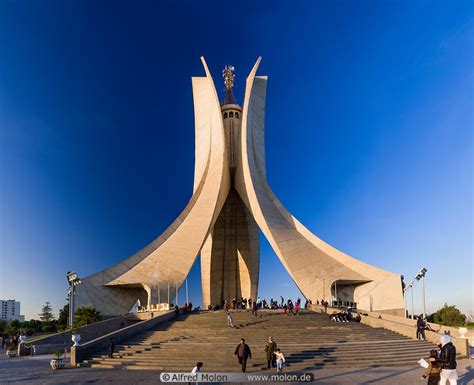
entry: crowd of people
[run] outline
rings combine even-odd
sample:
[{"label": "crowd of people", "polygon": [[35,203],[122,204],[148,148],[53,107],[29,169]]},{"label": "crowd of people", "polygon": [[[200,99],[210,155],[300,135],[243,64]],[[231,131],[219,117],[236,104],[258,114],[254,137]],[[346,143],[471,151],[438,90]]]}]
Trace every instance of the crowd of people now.
[{"label": "crowd of people", "polygon": [[360,322],[361,320],[361,316],[360,314],[356,312],[354,313],[350,307],[346,310],[338,311],[334,311],[329,317],[332,321],[339,322]]},{"label": "crowd of people", "polygon": [[19,342],[20,333],[18,332],[16,333],[11,334],[5,333],[1,333],[1,345],[2,349],[7,349],[11,346],[17,346]]},{"label": "crowd of people", "polygon": [[[301,308],[301,299],[299,298],[294,302],[290,299],[285,300],[282,296],[279,301],[276,299],[272,298],[268,301],[259,297],[255,300],[244,298],[243,297],[238,299],[235,298],[230,301],[225,300],[220,304],[209,305],[207,310],[214,311],[224,309],[226,312],[230,310],[238,310],[236,311],[245,310],[252,311],[252,314],[257,315],[258,310],[263,309],[283,309],[285,314],[292,315],[298,315]],[[304,306],[305,310],[312,304],[311,300],[306,300]]]}]

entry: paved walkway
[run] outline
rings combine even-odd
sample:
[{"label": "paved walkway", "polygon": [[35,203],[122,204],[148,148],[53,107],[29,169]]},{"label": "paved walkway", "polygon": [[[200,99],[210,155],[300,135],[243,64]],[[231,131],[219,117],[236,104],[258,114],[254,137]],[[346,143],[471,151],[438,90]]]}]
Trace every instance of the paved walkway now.
[{"label": "paved walkway", "polygon": [[[49,362],[52,356],[37,356],[35,357],[25,357],[10,359],[0,359],[0,384],[23,384],[27,385],[60,384],[68,385],[85,384],[110,384],[117,385],[122,384],[126,385],[141,384],[159,384],[159,372],[149,371],[132,371],[112,369],[77,368],[52,371],[49,366]],[[313,371],[315,378],[314,384],[362,384],[393,385],[426,384],[420,378],[423,371],[420,367],[405,367],[399,368],[343,369],[324,369]],[[458,385],[474,384],[474,361],[466,359],[458,361],[458,369],[460,377]],[[5,351],[0,349],[0,355],[5,356]]]}]

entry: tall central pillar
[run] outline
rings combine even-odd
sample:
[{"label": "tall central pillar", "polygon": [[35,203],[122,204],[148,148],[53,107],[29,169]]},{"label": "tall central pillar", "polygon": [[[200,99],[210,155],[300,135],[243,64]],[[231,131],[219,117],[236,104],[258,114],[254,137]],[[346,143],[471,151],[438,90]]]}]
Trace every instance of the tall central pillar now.
[{"label": "tall central pillar", "polygon": [[220,304],[225,300],[230,301],[241,297],[255,299],[257,295],[259,271],[259,228],[251,214],[233,186],[233,177],[236,169],[241,162],[240,145],[240,135],[242,110],[240,106],[234,103],[232,94],[228,94],[221,107],[227,149],[229,170],[232,181],[230,191],[223,207],[201,251],[201,271],[204,306]]},{"label": "tall central pillar", "polygon": [[220,304],[225,300],[230,301],[235,298],[256,298],[258,286],[259,266],[259,230],[255,221],[235,190],[231,189],[225,204],[201,251],[201,263],[204,306]]}]

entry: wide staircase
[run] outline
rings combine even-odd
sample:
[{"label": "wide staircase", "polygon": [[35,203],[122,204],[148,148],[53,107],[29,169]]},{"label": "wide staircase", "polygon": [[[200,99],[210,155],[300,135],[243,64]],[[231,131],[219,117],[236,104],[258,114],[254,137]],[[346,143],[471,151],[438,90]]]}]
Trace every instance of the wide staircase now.
[{"label": "wide staircase", "polygon": [[285,316],[281,310],[259,311],[257,318],[247,311],[233,312],[234,328],[227,327],[226,314],[222,311],[194,313],[182,316],[153,330],[137,335],[131,340],[116,346],[114,357],[110,359],[107,351],[101,351],[81,365],[99,368],[117,368],[141,370],[176,371],[189,372],[199,360],[203,362],[205,371],[236,371],[240,370],[234,351],[241,338],[245,338],[252,351],[252,359],[248,361],[247,372],[253,372],[266,369],[266,354],[263,347],[271,335],[286,358],[286,371],[310,370],[325,367],[340,367],[413,366],[422,357],[426,357],[435,346],[428,342],[414,340],[384,329],[375,329],[359,323],[337,323],[329,320],[328,315],[303,311],[297,316]]}]

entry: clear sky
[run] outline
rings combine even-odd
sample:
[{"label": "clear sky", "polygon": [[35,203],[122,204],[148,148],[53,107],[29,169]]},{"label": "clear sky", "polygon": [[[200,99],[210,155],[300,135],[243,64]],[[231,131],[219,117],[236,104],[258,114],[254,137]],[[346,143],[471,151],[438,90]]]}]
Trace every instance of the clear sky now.
[{"label": "clear sky", "polygon": [[[355,258],[412,278],[423,265],[428,269],[426,282],[428,311],[434,311],[446,302],[472,313],[473,288],[473,58],[474,14],[472,1],[291,1],[212,2],[144,1],[120,3],[116,1],[6,1],[0,1],[0,173],[1,193],[0,298],[21,300],[23,315],[36,318],[43,302],[51,301],[55,312],[66,303],[66,271],[75,269],[82,278],[124,259],[158,236],[185,206],[192,193],[194,158],[194,125],[191,77],[204,75],[199,58],[204,55],[222,93],[221,70],[226,63],[236,66],[236,96],[241,102],[245,79],[258,55],[264,56],[259,73],[269,76],[267,100],[266,135],[267,174],[270,185],[286,207],[315,234]],[[260,292],[263,297],[298,295],[296,288],[266,241],[262,238]],[[199,267],[197,262],[189,276],[191,299],[196,305],[201,302]],[[414,293],[418,311],[421,293],[418,284]]]}]

